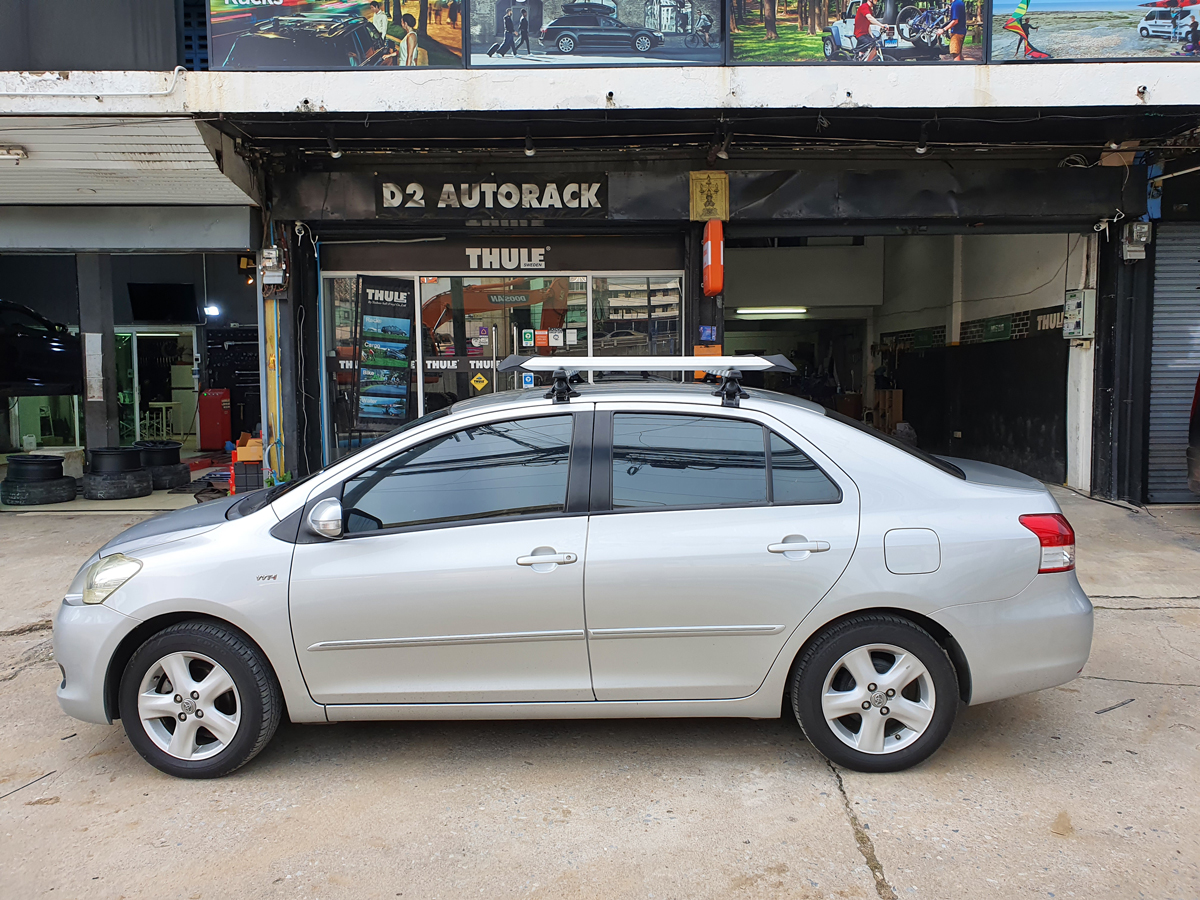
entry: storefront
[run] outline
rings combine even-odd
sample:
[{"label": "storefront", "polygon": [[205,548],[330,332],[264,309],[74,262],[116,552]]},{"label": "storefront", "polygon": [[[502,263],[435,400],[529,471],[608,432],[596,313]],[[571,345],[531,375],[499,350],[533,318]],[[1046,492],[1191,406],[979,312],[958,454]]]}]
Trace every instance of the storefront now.
[{"label": "storefront", "polygon": [[[513,375],[495,376],[495,363],[512,352],[562,356],[783,353],[797,364],[796,376],[765,375],[762,386],[807,398],[895,433],[933,452],[984,460],[1089,491],[1093,479],[1097,398],[1092,388],[1097,332],[1064,332],[1063,308],[1069,294],[1095,304],[1102,267],[1122,264],[1101,231],[1118,208],[1131,219],[1145,209],[1144,173],[1122,167],[1061,168],[1027,160],[892,161],[808,161],[791,170],[739,161],[739,168],[713,172],[668,159],[591,171],[530,165],[470,178],[431,161],[419,169],[291,173],[276,180],[275,215],[302,222],[298,264],[311,269],[311,295],[294,298],[319,324],[307,346],[326,363],[305,386],[307,422],[320,422],[319,442],[301,440],[312,458],[334,459],[403,422],[461,399],[520,386]],[[725,218],[723,292],[704,297],[701,287],[701,232],[712,208]],[[698,180],[718,196],[693,196],[690,186]]]},{"label": "storefront", "polygon": [[321,389],[324,451],[330,461],[402,422],[468,397],[543,383],[541,376],[496,375],[496,363],[512,353],[562,357],[682,355],[686,322],[683,299],[685,278],[682,239],[563,235],[538,238],[485,239],[455,236],[409,243],[338,243],[336,237],[320,243],[321,356],[327,360]]}]

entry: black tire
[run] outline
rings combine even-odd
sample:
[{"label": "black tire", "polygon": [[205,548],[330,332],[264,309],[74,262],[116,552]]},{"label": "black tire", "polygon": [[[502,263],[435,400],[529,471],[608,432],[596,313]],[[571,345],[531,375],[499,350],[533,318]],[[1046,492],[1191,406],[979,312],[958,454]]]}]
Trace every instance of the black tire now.
[{"label": "black tire", "polygon": [[895,62],[899,61],[897,57],[881,52],[879,56],[875,61],[890,62]]},{"label": "black tire", "polygon": [[559,51],[565,54],[571,54],[576,48],[576,41],[574,37],[570,35],[563,35],[558,38],[556,45]]},{"label": "black tire", "polygon": [[74,500],[77,493],[77,480],[70,476],[62,476],[56,479],[47,481],[15,481],[6,478],[0,485],[0,501],[10,506],[23,506],[59,503]]},{"label": "black tire", "polygon": [[[240,631],[219,623],[191,620],[175,624],[149,638],[132,656],[123,672],[119,689],[119,709],[123,725],[131,744],[146,761],[167,774],[184,778],[211,778],[224,776],[246,764],[264,748],[275,733],[283,714],[282,694],[270,665],[260,650]],[[222,666],[231,678],[235,687],[240,718],[233,738],[223,749],[208,758],[196,760],[181,759],[163,750],[150,735],[138,712],[138,698],[143,679],[161,659],[175,653],[201,654]]]},{"label": "black tire", "polygon": [[[951,730],[960,700],[956,671],[944,648],[926,630],[894,614],[873,613],[855,616],[832,625],[812,639],[800,657],[789,683],[793,710],[809,742],[834,764],[862,772],[890,772],[904,770],[925,760],[939,748]],[[834,690],[860,690],[858,683],[839,662],[853,650],[875,645],[889,645],[914,655],[923,665],[928,678],[924,683],[913,681],[896,689],[911,702],[919,691],[933,689],[924,698],[927,705],[932,698],[932,714],[921,732],[909,731],[901,721],[889,715],[888,699],[879,688],[863,699],[872,706],[865,713],[872,715],[878,712],[883,722],[882,752],[867,752],[851,746],[835,732],[835,724],[827,720],[821,704],[828,678]],[[835,720],[851,739],[862,734],[863,716],[855,712]],[[889,653],[876,650],[870,653],[874,668],[886,677]],[[887,742],[895,737],[901,749],[887,751]]]},{"label": "black tire", "polygon": [[1144,28],[1139,30],[1139,35],[1143,38],[1147,38],[1151,35],[1148,30]]},{"label": "black tire", "polygon": [[686,34],[684,41],[685,48],[694,49],[700,46],[701,42],[698,36],[693,32]]},{"label": "black tire", "polygon": [[191,480],[191,470],[187,463],[177,463],[172,465],[153,465],[145,467],[151,477],[153,490],[165,490],[188,484]]},{"label": "black tire", "polygon": [[825,36],[823,39],[823,49],[824,55],[827,60],[835,60],[840,58],[840,50],[835,46],[831,36]]},{"label": "black tire", "polygon": [[653,47],[654,43],[652,38],[649,35],[641,34],[634,37],[631,46],[634,51],[640,53],[648,53]]},{"label": "black tire", "polygon": [[150,473],[145,468],[132,471],[111,473],[88,473],[83,476],[83,493],[85,498],[95,500],[117,500],[149,496],[154,490],[153,480]]}]

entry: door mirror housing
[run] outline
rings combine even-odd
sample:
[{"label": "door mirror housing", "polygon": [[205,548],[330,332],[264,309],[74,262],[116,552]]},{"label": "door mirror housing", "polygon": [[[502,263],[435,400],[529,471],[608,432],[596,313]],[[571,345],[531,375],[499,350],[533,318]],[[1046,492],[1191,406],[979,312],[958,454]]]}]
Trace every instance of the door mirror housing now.
[{"label": "door mirror housing", "polygon": [[308,526],[312,532],[319,536],[330,539],[340,539],[343,534],[343,512],[341,502],[335,498],[326,498],[317,502],[310,512],[307,520]]}]

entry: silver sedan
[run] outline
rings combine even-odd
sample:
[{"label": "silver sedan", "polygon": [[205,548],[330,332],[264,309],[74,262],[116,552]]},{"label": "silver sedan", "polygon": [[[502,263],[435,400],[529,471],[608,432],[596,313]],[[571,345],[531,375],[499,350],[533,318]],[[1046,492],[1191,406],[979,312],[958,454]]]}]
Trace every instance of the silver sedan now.
[{"label": "silver sedan", "polygon": [[924,761],[945,740],[960,705],[983,703],[1068,682],[1083,668],[1090,650],[1093,610],[1074,573],[1074,533],[1044,485],[1017,472],[977,462],[934,458],[812,403],[757,390],[725,403],[702,385],[588,385],[552,398],[537,390],[492,394],[426,415],[303,481],[159,516],[124,531],[82,566],[56,616],[54,634],[61,706],[72,716],[99,724],[121,718],[133,747],[153,766],[180,777],[219,777],[245,764],[267,744],[283,716],[297,722],[380,720],[701,716],[778,717],[786,706],[812,744],[835,763],[863,771],[894,771]]}]

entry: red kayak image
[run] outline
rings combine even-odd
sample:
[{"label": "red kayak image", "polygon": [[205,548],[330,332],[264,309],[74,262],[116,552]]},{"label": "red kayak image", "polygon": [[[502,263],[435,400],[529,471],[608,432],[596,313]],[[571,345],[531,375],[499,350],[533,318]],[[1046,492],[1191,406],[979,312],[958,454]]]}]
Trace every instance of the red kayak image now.
[{"label": "red kayak image", "polygon": [[1195,3],[1178,0],[1155,0],[1155,2],[1142,3],[1138,4],[1139,7],[1152,8],[1180,8],[1184,9],[1195,6],[1200,6],[1200,3]]}]

